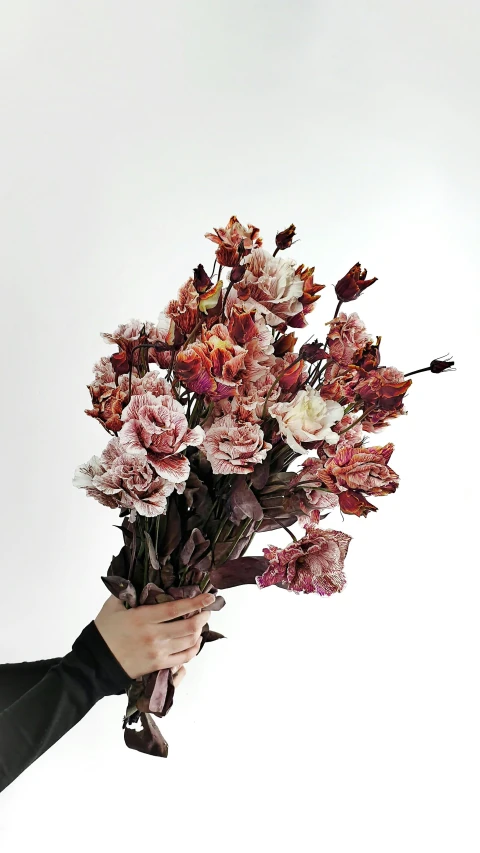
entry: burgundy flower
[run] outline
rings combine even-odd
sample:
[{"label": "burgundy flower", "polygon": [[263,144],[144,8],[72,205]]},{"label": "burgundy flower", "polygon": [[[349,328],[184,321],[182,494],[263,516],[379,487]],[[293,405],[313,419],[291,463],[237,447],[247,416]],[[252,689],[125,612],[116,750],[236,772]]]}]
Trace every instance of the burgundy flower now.
[{"label": "burgundy flower", "polygon": [[77,467],[72,484],[79,488],[85,488],[88,495],[93,497],[102,504],[111,508],[122,508],[135,509],[140,515],[151,517],[166,513],[167,499],[174,489],[174,484],[157,475],[145,457],[135,456],[125,452],[117,437],[110,441],[100,457],[94,456],[85,464]]},{"label": "burgundy flower", "polygon": [[364,290],[378,280],[376,277],[369,280],[366,279],[367,271],[365,268],[362,272],[360,263],[356,263],[342,279],[338,281],[335,287],[337,298],[343,302],[353,301],[359,297]]},{"label": "burgundy flower", "polygon": [[361,423],[362,428],[365,432],[372,433],[377,433],[382,431],[385,427],[390,425],[390,420],[402,415],[408,414],[403,405],[400,408],[391,410],[374,409]]},{"label": "burgundy flower", "polygon": [[378,507],[370,503],[363,494],[362,492],[358,491],[346,490],[341,493],[339,497],[339,507],[342,512],[346,514],[355,515],[358,517],[366,517],[369,512],[374,512],[378,511]]},{"label": "burgundy flower", "polygon": [[411,379],[406,380],[402,372],[393,367],[382,367],[368,371],[359,368],[359,380],[356,385],[356,393],[368,404],[375,404],[376,408],[390,410],[401,408],[403,404],[403,398],[412,383]]},{"label": "burgundy flower", "polygon": [[226,228],[213,229],[215,233],[209,233],[204,235],[218,245],[216,252],[216,257],[220,265],[227,267],[233,267],[239,264],[242,253],[239,249],[240,245],[247,254],[253,249],[262,246],[262,240],[259,235],[259,229],[250,224],[245,228],[235,216],[231,216]]},{"label": "burgundy flower", "polygon": [[377,368],[380,363],[380,352],[379,348],[381,340],[381,336],[377,336],[376,344],[370,341],[366,343],[362,349],[354,355],[352,363],[362,368],[366,371],[369,371]]},{"label": "burgundy flower", "polygon": [[203,447],[214,474],[245,474],[252,473],[255,465],[264,460],[272,445],[264,441],[264,434],[257,423],[244,423],[237,421],[234,415],[229,414],[214,422],[206,434]]},{"label": "burgundy flower", "polygon": [[133,319],[128,323],[119,325],[113,333],[102,333],[101,337],[109,343],[118,345],[120,351],[109,358],[116,377],[129,372],[132,364],[137,368],[140,364],[157,362],[159,356],[154,349],[144,350],[136,349],[139,345],[154,344],[164,343],[157,327],[151,322],[144,323],[137,319]]},{"label": "burgundy flower", "polygon": [[315,268],[306,268],[301,264],[296,271],[296,276],[302,280],[303,284],[303,291],[299,300],[303,309],[288,320],[288,325],[295,328],[304,328],[307,324],[306,317],[313,309],[317,300],[320,298],[320,291],[324,289],[325,285],[318,284],[314,283],[313,276]]},{"label": "burgundy flower", "polygon": [[313,526],[306,526],[306,536],[283,549],[273,546],[264,549],[264,554],[269,563],[268,569],[255,579],[260,589],[278,583],[297,593],[316,593],[322,595],[329,595],[342,590],[346,582],[343,570],[345,557],[352,537],[340,531],[318,529]]},{"label": "burgundy flower", "polygon": [[276,246],[278,250],[285,250],[291,247],[296,230],[293,224],[286,229],[282,231],[277,233],[276,238]]},{"label": "burgundy flower", "polygon": [[123,449],[130,454],[145,457],[157,473],[166,480],[175,483],[182,483],[187,479],[190,468],[189,460],[181,453],[189,446],[200,446],[204,437],[204,432],[200,425],[190,430],[182,406],[172,396],[164,395],[156,397],[149,392],[143,395],[134,396],[122,414],[124,425],[119,436],[120,443]]}]

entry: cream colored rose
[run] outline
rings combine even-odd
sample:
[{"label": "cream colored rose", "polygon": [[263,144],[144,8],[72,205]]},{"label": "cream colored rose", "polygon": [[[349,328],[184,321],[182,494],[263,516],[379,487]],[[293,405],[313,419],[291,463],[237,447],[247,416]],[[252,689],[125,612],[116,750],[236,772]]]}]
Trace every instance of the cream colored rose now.
[{"label": "cream colored rose", "polygon": [[336,401],[323,399],[318,391],[309,386],[304,390],[300,390],[292,401],[287,403],[275,403],[268,408],[271,416],[277,419],[281,433],[290,447],[298,453],[303,455],[306,451],[301,444],[325,440],[329,444],[336,444],[339,439],[339,435],[331,430],[332,426],[342,419],[345,409]]}]

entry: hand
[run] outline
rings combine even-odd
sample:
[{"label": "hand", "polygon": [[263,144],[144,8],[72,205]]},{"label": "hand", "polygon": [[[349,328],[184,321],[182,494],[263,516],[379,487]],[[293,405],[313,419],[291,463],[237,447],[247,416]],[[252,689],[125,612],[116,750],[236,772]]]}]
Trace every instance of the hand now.
[{"label": "hand", "polygon": [[175,689],[177,688],[187,673],[185,666],[180,666],[182,667],[176,666],[172,668],[173,682]]},{"label": "hand", "polygon": [[[112,595],[106,601],[94,621],[96,626],[109,648],[129,677],[134,679],[158,670],[179,667],[197,655],[201,644],[201,633],[210,616],[210,611],[204,611],[185,618],[180,617],[200,610],[210,604],[205,593],[194,598],[176,600],[159,604],[143,605],[127,610],[119,599]],[[177,683],[185,676],[182,675]]]}]

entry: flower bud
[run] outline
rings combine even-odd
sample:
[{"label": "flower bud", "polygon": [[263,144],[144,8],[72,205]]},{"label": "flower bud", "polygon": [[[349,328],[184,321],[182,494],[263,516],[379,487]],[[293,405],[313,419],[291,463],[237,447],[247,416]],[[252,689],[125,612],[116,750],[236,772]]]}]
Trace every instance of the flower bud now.
[{"label": "flower bud", "polygon": [[293,224],[286,229],[276,234],[276,247],[280,250],[284,250],[291,247],[293,239],[295,235],[295,227]]},{"label": "flower bud", "polygon": [[299,355],[306,361],[312,364],[324,359],[329,358],[329,354],[317,340],[313,344],[305,344],[300,348]]},{"label": "flower bud", "polygon": [[297,339],[297,338],[293,332],[286,335],[281,336],[274,344],[274,356],[281,357],[287,353],[293,352]]},{"label": "flower bud", "polygon": [[366,517],[370,511],[377,511],[378,507],[370,503],[362,492],[350,490],[347,490],[340,493],[339,498],[339,507],[343,513]]},{"label": "flower bud", "polygon": [[455,361],[445,361],[438,359],[434,359],[430,365],[430,369],[432,373],[440,373],[444,371],[449,368],[453,367]]},{"label": "flower bud", "polygon": [[335,291],[338,299],[343,302],[348,302],[357,299],[364,290],[378,280],[376,277],[369,280],[366,279],[367,271],[365,268],[362,273],[360,263],[356,263],[343,278],[338,281],[335,287]]},{"label": "flower bud", "polygon": [[198,294],[203,294],[212,288],[213,284],[210,278],[206,273],[204,268],[202,264],[198,264],[200,265],[194,269],[194,278],[193,282]]}]

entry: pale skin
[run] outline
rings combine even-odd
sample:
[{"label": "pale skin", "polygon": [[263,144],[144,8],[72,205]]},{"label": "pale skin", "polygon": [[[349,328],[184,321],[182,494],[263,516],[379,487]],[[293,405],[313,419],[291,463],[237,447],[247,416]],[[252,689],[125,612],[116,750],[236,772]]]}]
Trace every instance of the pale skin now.
[{"label": "pale skin", "polygon": [[202,594],[198,597],[126,609],[116,596],[111,595],[106,601],[94,621],[99,632],[112,652],[123,668],[132,679],[162,669],[172,668],[174,687],[178,686],[186,675],[185,664],[198,654],[201,643],[201,631],[211,616],[211,611],[203,611],[187,618],[178,619],[178,617],[200,610],[212,603],[207,594]]}]

